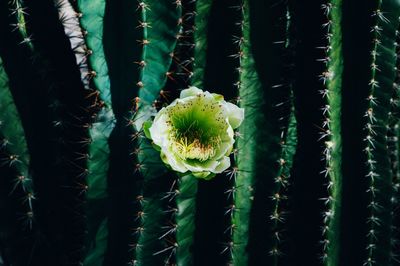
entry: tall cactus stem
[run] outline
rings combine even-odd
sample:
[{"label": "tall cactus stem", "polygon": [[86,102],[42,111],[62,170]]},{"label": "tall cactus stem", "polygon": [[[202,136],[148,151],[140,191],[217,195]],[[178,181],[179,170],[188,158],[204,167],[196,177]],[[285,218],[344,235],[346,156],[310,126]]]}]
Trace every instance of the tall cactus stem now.
[{"label": "tall cactus stem", "polygon": [[[133,116],[135,131],[142,135],[144,121],[148,120],[155,115],[158,104],[164,102],[167,95],[165,88],[167,82],[173,75],[170,71],[173,60],[173,56],[179,37],[181,26],[179,22],[182,15],[182,1],[167,1],[161,2],[153,0],[144,0],[139,2],[138,9],[141,18],[138,27],[141,31],[142,37],[138,42],[141,47],[141,57],[138,63],[139,67],[138,96],[135,100],[137,104],[133,111]],[[142,209],[137,212],[144,214],[141,219],[140,234],[137,240],[134,265],[154,265],[167,264],[174,253],[176,244],[174,238],[170,239],[168,233],[174,231],[175,223],[165,225],[168,211],[164,201],[165,191],[165,184],[174,181],[173,174],[169,173],[151,144],[146,138],[140,138],[138,144],[141,151],[137,157],[139,169],[143,178],[142,185],[138,197],[144,197]],[[155,190],[150,188],[158,182],[159,187]]]},{"label": "tall cactus stem", "polygon": [[197,0],[196,3],[195,34],[194,32],[195,46],[194,65],[196,70],[193,74],[192,81],[192,85],[199,88],[203,88],[203,82],[206,65],[206,53],[208,44],[207,42],[208,20],[211,9],[212,3],[214,1],[208,0]]},{"label": "tall cactus stem", "polygon": [[291,183],[290,176],[297,144],[297,123],[295,115],[293,89],[293,79],[292,75],[293,71],[291,61],[293,60],[292,55],[293,41],[290,36],[292,29],[291,12],[288,6],[284,14],[280,14],[286,17],[280,18],[284,23],[281,27],[284,32],[284,40],[277,40],[273,43],[279,46],[283,55],[287,57],[284,68],[287,72],[285,79],[285,84],[279,85],[282,89],[286,89],[288,94],[287,99],[283,102],[276,105],[282,113],[282,118],[279,119],[279,127],[281,130],[279,141],[280,150],[277,161],[278,167],[274,180],[274,186],[271,191],[271,194],[269,198],[272,202],[269,218],[270,228],[268,232],[271,238],[271,244],[268,253],[272,258],[273,265],[280,265],[280,259],[285,253],[281,243],[285,241],[284,236],[286,217],[289,211],[285,209],[289,205],[287,204],[289,196],[288,190]]},{"label": "tall cactus stem", "polygon": [[392,181],[388,179],[391,171],[387,148],[387,127],[390,108],[388,108],[394,79],[394,73],[396,61],[395,44],[395,34],[398,24],[398,12],[391,12],[388,17],[387,13],[395,8],[396,2],[388,0],[378,0],[376,9],[373,12],[374,23],[371,29],[373,44],[371,54],[371,79],[369,83],[369,93],[367,99],[367,109],[364,116],[366,120],[365,125],[366,136],[364,140],[365,144],[366,161],[367,169],[366,177],[368,181],[368,187],[367,191],[369,203],[367,208],[369,213],[367,220],[367,255],[363,265],[369,266],[376,265],[383,265],[389,263],[390,242],[384,235],[391,232],[391,228],[384,224],[389,219],[390,215],[389,211],[382,208],[390,201],[392,191],[387,188],[391,187]]},{"label": "tall cactus stem", "polygon": [[253,69],[255,63],[251,53],[250,42],[250,28],[249,5],[249,0],[243,0],[243,21],[242,25],[243,29],[242,54],[243,54],[240,67],[240,87],[239,92],[240,102],[240,106],[245,109],[245,118],[243,123],[239,129],[239,134],[243,137],[237,139],[237,154],[235,155],[238,168],[235,181],[235,192],[232,227],[233,229],[232,254],[233,264],[238,266],[247,265],[248,261],[247,247],[248,243],[249,227],[249,220],[253,197],[253,187],[254,183],[253,176],[251,172],[255,163],[252,154],[254,146],[257,145],[256,140],[252,137],[254,133],[253,120],[259,118],[256,111],[251,105],[259,100],[255,98],[262,88],[256,73]]},{"label": "tall cactus stem", "polygon": [[[195,227],[196,198],[198,183],[197,178],[189,174],[185,174],[177,179],[174,183],[176,187],[172,192],[176,202],[176,209],[170,209],[175,218],[175,222],[172,229],[175,231],[175,239],[170,244],[171,251],[176,254],[175,263],[179,266],[194,265],[193,247],[194,243]],[[197,23],[198,7],[200,0],[195,1],[196,9],[196,17],[193,12],[188,6],[194,2],[192,0],[183,1],[183,6],[180,6],[182,14],[181,18],[180,29],[179,38],[177,38],[177,53],[174,53],[175,59],[178,64],[179,74],[185,77],[182,81],[179,89],[183,89],[190,86],[193,81],[192,76],[196,75],[191,71],[195,63],[192,53],[193,48],[198,49],[191,43],[193,36],[197,34],[197,29],[193,32],[194,28],[189,22]],[[185,47],[190,49],[188,54],[181,54]],[[197,77],[203,77],[204,72]]]},{"label": "tall cactus stem", "polygon": [[24,4],[23,0],[11,0],[10,2],[12,14],[15,14],[17,19],[17,23],[11,26],[15,27],[14,30],[18,30],[21,35],[22,39],[21,44],[24,44],[28,46],[30,50],[33,50],[34,48],[32,41],[32,36],[28,33],[26,25],[26,8]]},{"label": "tall cactus stem", "polygon": [[338,265],[339,229],[340,210],[341,174],[341,87],[341,80],[343,68],[341,29],[341,0],[331,0],[322,5],[322,10],[326,16],[327,20],[323,25],[326,30],[326,44],[323,48],[326,57],[320,61],[325,62],[326,70],[319,76],[325,86],[321,93],[325,101],[325,105],[321,109],[323,113],[324,120],[323,120],[321,136],[320,140],[324,141],[325,148],[323,154],[323,159],[325,162],[325,168],[321,173],[327,180],[327,197],[322,199],[327,209],[323,213],[323,229],[322,227],[323,240],[321,241],[323,253],[321,258],[325,265]]},{"label": "tall cactus stem", "polygon": [[396,69],[396,75],[392,90],[392,95],[390,99],[390,105],[389,120],[387,138],[391,166],[392,176],[392,181],[393,193],[391,201],[392,207],[392,214],[391,212],[392,219],[391,260],[392,265],[397,265],[399,262],[398,255],[398,228],[396,225],[396,221],[398,218],[397,207],[399,200],[400,174],[399,147],[398,143],[400,134],[400,114],[399,110],[400,104],[400,86],[399,88],[400,77],[399,73],[400,61],[399,55],[400,51],[400,34],[398,29],[396,32],[396,40],[395,44],[397,57],[395,71]]},{"label": "tall cactus stem", "polygon": [[[107,238],[108,234],[107,225],[107,215],[104,208],[99,207],[104,204],[108,197],[107,188],[107,180],[109,165],[109,160],[110,150],[108,141],[115,124],[115,118],[111,106],[110,80],[102,42],[103,30],[103,20],[105,9],[105,1],[101,0],[91,1],[78,0],[76,5],[79,10],[73,10],[68,6],[69,13],[75,16],[78,20],[71,18],[74,23],[74,28],[78,37],[74,35],[70,36],[70,40],[71,44],[74,48],[77,64],[80,68],[81,72],[81,78],[84,85],[91,93],[89,97],[93,98],[90,112],[92,116],[91,124],[89,127],[89,141],[87,158],[86,195],[88,237],[86,245],[86,255],[83,264],[86,266],[97,265],[104,262],[103,261],[107,246]],[[85,39],[79,42],[79,35]],[[73,38],[78,38],[77,44]],[[90,205],[93,210],[91,212]]]},{"label": "tall cactus stem", "polygon": [[[193,34],[193,23],[194,19],[193,6],[194,1],[190,0],[185,0],[181,2],[175,2],[176,7],[181,15],[177,22],[178,30],[176,37],[177,41],[175,49],[171,54],[172,62],[170,69],[165,75],[170,79],[167,81],[166,88],[177,92],[185,88],[189,87],[190,81],[192,74],[193,62],[192,51],[194,46],[192,42]],[[169,190],[163,197],[164,202],[167,209],[165,210],[166,218],[166,223],[163,228],[165,231],[159,238],[165,241],[166,247],[157,253],[166,253],[165,265],[174,265],[176,262],[176,257],[178,245],[176,234],[178,229],[178,225],[176,219],[178,211],[176,199],[179,193],[179,178],[177,177],[170,180]],[[160,94],[157,104],[163,103],[168,101],[168,93],[164,89]]]},{"label": "tall cactus stem", "polygon": [[179,187],[178,192],[176,197],[178,210],[176,216],[177,224],[177,228],[176,237],[177,241],[176,245],[177,249],[177,255],[176,262],[177,266],[189,266],[194,265],[192,248],[195,225],[194,221],[195,217],[195,211],[196,207],[195,203],[195,199],[197,191],[198,183],[197,179],[192,175],[188,174],[180,177],[179,182]]},{"label": "tall cactus stem", "polygon": [[30,157],[23,127],[10,90],[8,77],[4,67],[2,59],[0,57],[0,134],[2,138],[2,142],[0,144],[0,150],[6,150],[7,157],[1,160],[0,164],[15,168],[17,173],[17,175],[14,180],[14,187],[12,193],[19,187],[22,188],[24,195],[22,201],[25,211],[23,218],[24,223],[27,229],[32,229],[34,218],[33,202],[35,199],[35,193],[33,187],[33,182],[30,171]]},{"label": "tall cactus stem", "polygon": [[[233,153],[231,157],[232,165],[226,172],[227,177],[231,180],[231,186],[224,192],[227,196],[227,200],[228,204],[227,208],[226,215],[230,215],[231,220],[230,224],[228,228],[224,232],[229,234],[229,241],[224,244],[221,254],[228,253],[229,257],[229,263],[232,264],[233,262],[233,234],[235,226],[235,219],[234,219],[236,191],[237,191],[236,184],[237,169],[238,169],[236,158],[238,152],[237,147],[237,139],[241,136],[238,130],[235,135],[235,145]],[[241,81],[240,76],[243,57],[243,37],[244,15],[244,4],[242,0],[236,5],[231,7],[236,11],[237,19],[235,26],[237,26],[236,34],[232,37],[236,50],[235,52],[231,57],[237,62],[237,80],[233,82],[233,86],[237,89],[237,96],[240,92]],[[235,100],[237,104],[241,101],[239,95]]]},{"label": "tall cactus stem", "polygon": [[296,150],[297,140],[297,132],[296,121],[294,113],[293,102],[290,101],[291,107],[291,111],[288,125],[283,127],[280,140],[281,152],[280,158],[278,162],[279,166],[277,174],[274,181],[276,185],[270,198],[273,202],[273,206],[272,211],[269,217],[271,221],[272,246],[268,253],[273,257],[273,265],[279,265],[279,259],[284,253],[281,249],[282,237],[284,233],[284,228],[281,228],[285,221],[284,217],[285,213],[283,209],[285,201],[289,198],[287,194],[290,183],[290,174],[293,162],[293,158]]}]

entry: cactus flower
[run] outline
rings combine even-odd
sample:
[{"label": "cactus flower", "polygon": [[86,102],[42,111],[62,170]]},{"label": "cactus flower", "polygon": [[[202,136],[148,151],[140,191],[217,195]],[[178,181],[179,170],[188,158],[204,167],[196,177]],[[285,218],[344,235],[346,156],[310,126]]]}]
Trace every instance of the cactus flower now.
[{"label": "cactus flower", "polygon": [[234,129],[240,125],[244,118],[244,110],[233,104],[225,101],[222,95],[206,92],[195,87],[191,87],[182,91],[179,98],[175,100],[168,106],[161,109],[156,115],[154,121],[145,123],[144,128],[146,136],[152,140],[155,148],[159,150],[162,161],[171,168],[176,171],[182,173],[190,172],[198,178],[211,179],[215,174],[220,173],[227,169],[230,165],[230,160],[229,155],[232,150],[234,142]]}]

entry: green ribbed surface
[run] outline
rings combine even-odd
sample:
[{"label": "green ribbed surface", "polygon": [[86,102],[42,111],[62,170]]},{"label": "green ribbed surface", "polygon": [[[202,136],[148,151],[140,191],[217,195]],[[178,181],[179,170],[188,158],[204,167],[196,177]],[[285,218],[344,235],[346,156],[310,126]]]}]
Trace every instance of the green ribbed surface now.
[{"label": "green ribbed surface", "polygon": [[0,122],[0,130],[1,134],[8,143],[4,145],[10,153],[18,156],[17,161],[11,164],[17,168],[18,172],[26,177],[30,176],[29,175],[29,168],[30,158],[28,150],[23,127],[9,87],[9,82],[7,74],[4,68],[2,59],[0,57]]},{"label": "green ribbed surface", "polygon": [[21,35],[22,39],[22,43],[25,44],[32,50],[34,49],[32,41],[32,37],[29,34],[26,27],[26,8],[23,0],[15,0],[9,2],[10,8],[11,11],[16,15],[18,23],[15,27],[16,27]]},{"label": "green ribbed surface", "polygon": [[[142,31],[142,40],[138,40],[142,48],[141,60],[144,64],[140,69],[138,86],[139,108],[135,115],[135,126],[137,131],[141,131],[143,122],[149,119],[156,111],[153,106],[153,103],[160,98],[160,93],[163,89],[167,81],[167,73],[171,67],[172,61],[171,53],[175,50],[179,28],[178,21],[181,16],[181,7],[172,1],[145,0],[140,2],[138,8],[141,13],[141,19],[138,26]],[[167,181],[173,182],[173,177],[161,161],[159,152],[154,149],[148,140],[143,138],[140,142],[139,146],[141,151],[138,155],[138,160],[141,166],[141,170],[144,180],[143,194],[144,198],[143,205],[143,216],[140,218],[142,231],[136,231],[139,236],[135,259],[137,265],[149,266],[154,265],[162,265],[165,260],[167,260],[173,250],[172,243],[167,243],[162,237],[166,231],[165,204],[164,206],[163,194],[159,191]],[[156,189],[151,186],[158,186]]]},{"label": "green ribbed surface", "polygon": [[178,246],[177,251],[177,258],[176,258],[178,266],[189,266],[194,265],[192,248],[195,228],[195,209],[196,211],[195,199],[197,191],[198,182],[197,178],[192,175],[188,174],[183,176],[179,179],[179,193],[177,196],[177,205],[178,211],[176,219],[177,221],[177,230],[176,237]]},{"label": "green ribbed surface", "polygon": [[248,258],[247,247],[249,240],[249,223],[250,215],[253,199],[253,188],[255,180],[253,172],[256,167],[256,156],[257,148],[260,144],[257,138],[257,121],[261,121],[265,120],[265,116],[254,103],[258,101],[263,89],[256,71],[255,70],[255,64],[250,46],[250,27],[249,0],[244,0],[244,24],[243,31],[244,43],[242,47],[242,51],[245,55],[241,63],[242,70],[240,79],[241,81],[241,86],[239,90],[239,95],[241,99],[240,107],[245,109],[245,118],[239,129],[242,138],[237,138],[237,145],[238,153],[236,158],[237,162],[238,172],[235,184],[236,190],[234,202],[235,207],[233,219],[234,232],[233,237],[233,248],[232,255],[234,265],[243,266],[248,264]]},{"label": "green ribbed surface", "polygon": [[95,72],[93,79],[93,83],[99,94],[97,101],[104,101],[105,106],[100,109],[96,116],[95,120],[89,130],[91,141],[89,145],[89,156],[87,164],[88,173],[86,178],[86,182],[88,187],[86,197],[88,232],[87,253],[84,262],[84,266],[89,266],[102,265],[107,247],[107,239],[108,233],[106,211],[104,207],[108,195],[107,190],[107,178],[109,166],[109,155],[110,153],[108,140],[115,124],[115,119],[111,107],[110,79],[109,79],[107,63],[105,59],[104,50],[102,41],[103,31],[103,20],[105,9],[105,1],[101,0],[90,1],[84,0],[78,0],[78,7],[81,14],[80,23],[83,30],[87,32],[85,39],[89,51],[89,66],[91,70]]},{"label": "green ribbed surface", "polygon": [[194,53],[194,74],[192,78],[192,85],[199,88],[203,88],[203,82],[206,65],[207,53],[207,48],[208,18],[211,11],[212,0],[196,0],[196,10],[195,25],[196,29],[194,33],[195,50]]},{"label": "green ribbed surface", "polygon": [[83,30],[88,31],[85,39],[88,47],[92,52],[89,58],[90,67],[96,72],[95,77],[93,77],[94,84],[96,88],[100,93],[100,98],[109,107],[111,107],[111,103],[110,82],[107,63],[105,59],[103,43],[103,23],[106,1],[104,0],[78,0],[78,7],[81,14],[80,22]]},{"label": "green ribbed surface", "polygon": [[18,176],[14,177],[15,187],[20,185],[26,195],[22,201],[25,206],[26,204],[26,212],[24,215],[24,220],[26,219],[27,225],[32,226],[33,212],[32,202],[35,197],[33,189],[33,183],[29,173],[30,161],[30,157],[26,141],[23,127],[12,95],[10,90],[8,77],[3,65],[2,59],[0,57],[0,134],[3,139],[2,143],[0,143],[0,149],[5,148],[10,157],[5,161],[1,163],[16,168]]},{"label": "green ribbed surface", "polygon": [[146,8],[142,8],[142,22],[148,23],[150,27],[143,27],[143,40],[148,41],[148,44],[143,44],[142,59],[145,62],[146,66],[142,68],[140,79],[144,86],[139,87],[139,97],[143,105],[151,105],[159,96],[160,91],[165,85],[167,78],[166,74],[170,67],[172,59],[170,54],[174,51],[176,43],[176,36],[178,32],[178,20],[181,15],[181,9],[176,7],[173,1],[163,1],[147,0],[143,1],[148,7]]},{"label": "green ribbed surface", "polygon": [[327,16],[328,23],[330,23],[327,33],[332,35],[327,40],[327,47],[326,54],[330,59],[325,73],[322,74],[323,80],[326,85],[326,90],[323,94],[326,100],[326,105],[330,110],[323,109],[325,119],[322,127],[324,131],[322,140],[325,144],[324,156],[326,166],[324,172],[326,177],[327,189],[329,193],[328,198],[324,200],[327,209],[324,215],[324,227],[323,234],[324,238],[323,247],[323,259],[325,264],[330,266],[339,265],[340,229],[341,195],[342,178],[341,165],[342,158],[341,155],[342,146],[341,135],[341,97],[343,64],[342,45],[341,18],[342,0],[331,0],[323,10]]},{"label": "green ribbed surface", "polygon": [[286,212],[285,206],[289,196],[288,191],[291,181],[290,179],[294,156],[296,152],[297,144],[297,123],[293,107],[289,119],[288,126],[283,129],[281,140],[281,155],[279,159],[279,168],[275,180],[275,186],[272,194],[270,198],[273,200],[273,204],[270,219],[272,219],[271,230],[272,241],[271,248],[268,253],[273,259],[272,265],[280,265],[280,258],[286,252],[282,250],[282,239],[286,229],[285,224],[285,218],[281,219],[278,219],[280,213]]},{"label": "green ribbed surface", "polygon": [[365,145],[367,172],[365,175],[369,183],[367,192],[369,204],[367,207],[369,212],[366,223],[368,227],[367,236],[367,255],[365,259],[365,265],[389,265],[391,245],[389,235],[392,233],[391,228],[391,209],[380,206],[390,206],[392,194],[392,182],[391,169],[387,147],[387,126],[389,121],[390,103],[392,92],[393,83],[395,79],[396,53],[395,41],[396,39],[396,31],[399,25],[400,1],[396,0],[377,0],[377,6],[372,15],[375,21],[371,30],[373,38],[373,48],[371,52],[371,79],[369,85],[369,94],[367,100],[368,108],[365,112],[365,127],[366,135],[364,141]]}]

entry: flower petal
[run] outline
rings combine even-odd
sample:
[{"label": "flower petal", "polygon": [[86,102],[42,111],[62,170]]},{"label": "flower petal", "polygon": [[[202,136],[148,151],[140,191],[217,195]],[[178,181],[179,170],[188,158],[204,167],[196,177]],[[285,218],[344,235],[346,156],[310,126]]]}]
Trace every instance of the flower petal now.
[{"label": "flower petal", "polygon": [[200,172],[205,171],[214,172],[214,170],[218,165],[219,164],[218,161],[214,160],[210,160],[203,162],[202,162],[195,160],[187,160],[183,162],[183,163],[188,170],[192,172]]},{"label": "flower petal", "polygon": [[166,141],[167,141],[169,128],[168,129],[168,124],[166,123],[167,119],[166,115],[162,112],[164,110],[161,110],[157,115],[152,125],[148,128],[148,132],[150,135],[154,143],[159,146],[164,146]]},{"label": "flower petal", "polygon": [[188,171],[188,170],[180,159],[175,157],[173,153],[164,149],[162,149],[160,155],[163,162],[168,165],[174,170],[178,172],[184,173]]},{"label": "flower petal", "polygon": [[214,100],[219,101],[223,101],[224,100],[224,96],[220,94],[214,93],[210,94],[213,96]]},{"label": "flower petal", "polygon": [[192,96],[195,96],[204,92],[202,90],[197,88],[197,87],[192,86],[187,89],[182,90],[180,94],[180,98],[182,98],[180,99]]},{"label": "flower petal", "polygon": [[235,129],[239,127],[242,122],[244,118],[244,109],[242,108],[240,108],[234,104],[227,102],[224,105],[227,111],[227,115],[229,120],[229,122],[233,129]]},{"label": "flower petal", "polygon": [[197,172],[191,173],[197,178],[208,180],[209,180],[216,176],[215,175],[214,173],[203,171],[205,172]]},{"label": "flower petal", "polygon": [[152,121],[147,121],[143,123],[143,130],[145,135],[148,139],[152,139],[151,134],[149,130],[152,125]]},{"label": "flower petal", "polygon": [[213,172],[216,173],[221,173],[226,170],[226,169],[230,167],[231,164],[230,159],[229,157],[224,157],[220,162],[219,160],[219,165],[215,168]]},{"label": "flower petal", "polygon": [[233,130],[231,126],[229,126],[226,131],[225,133],[220,134],[221,139],[221,143],[220,143],[218,148],[213,159],[216,160],[220,160],[222,157],[227,156],[231,153],[233,146],[234,142],[235,142],[234,138],[234,134]]}]

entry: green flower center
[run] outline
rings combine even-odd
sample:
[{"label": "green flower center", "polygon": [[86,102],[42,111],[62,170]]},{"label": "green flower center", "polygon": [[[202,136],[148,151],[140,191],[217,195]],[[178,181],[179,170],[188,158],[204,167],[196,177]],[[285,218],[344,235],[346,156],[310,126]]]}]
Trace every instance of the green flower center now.
[{"label": "green flower center", "polygon": [[182,103],[178,103],[168,111],[169,122],[167,121],[171,129],[170,133],[171,147],[172,151],[183,160],[196,160],[203,162],[213,158],[215,156],[222,141],[220,136],[222,132],[226,131],[228,125],[224,119],[221,106],[217,102],[204,99],[204,95],[202,94],[190,101]]}]

